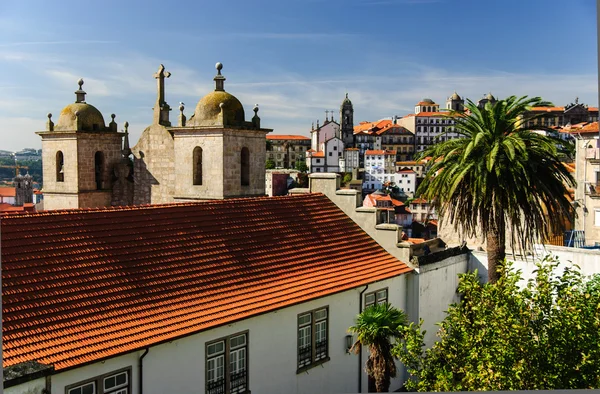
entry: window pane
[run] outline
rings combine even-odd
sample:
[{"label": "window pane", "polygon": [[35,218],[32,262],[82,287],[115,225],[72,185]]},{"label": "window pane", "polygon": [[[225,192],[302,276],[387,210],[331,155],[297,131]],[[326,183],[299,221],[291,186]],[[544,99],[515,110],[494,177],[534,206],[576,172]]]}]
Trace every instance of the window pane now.
[{"label": "window pane", "polygon": [[387,290],[382,290],[377,292],[377,299],[378,303],[381,302],[387,302]]},{"label": "window pane", "polygon": [[327,318],[327,310],[325,309],[320,309],[322,310],[315,311],[315,321],[322,320]]},{"label": "window pane", "polygon": [[315,361],[323,359],[327,357],[327,351],[328,347],[327,340],[327,321],[322,321],[315,324],[315,348],[316,352],[315,357]]},{"label": "window pane", "polygon": [[77,387],[77,388],[70,389],[68,390],[68,394],[80,394],[82,393],[82,389],[81,387]]},{"label": "window pane", "polygon": [[117,374],[104,378],[104,391],[105,391],[117,388],[126,385],[128,382],[128,373],[126,372],[122,372]]},{"label": "window pane", "polygon": [[244,334],[231,338],[230,341],[230,347],[232,348],[236,348],[242,346],[244,346],[246,343],[246,335]]},{"label": "window pane", "polygon": [[372,294],[367,294],[365,297],[365,307],[367,307],[374,304],[375,302],[375,295],[371,293]]},{"label": "window pane", "polygon": [[210,356],[215,354],[222,353],[224,350],[224,341],[219,341],[221,342],[214,343],[207,346],[207,355]]},{"label": "window pane", "polygon": [[311,314],[307,314],[303,315],[300,315],[298,319],[298,324],[301,325],[309,324],[311,321]]},{"label": "window pane", "polygon": [[93,382],[82,386],[82,394],[95,394],[96,390],[95,389],[95,382]]}]

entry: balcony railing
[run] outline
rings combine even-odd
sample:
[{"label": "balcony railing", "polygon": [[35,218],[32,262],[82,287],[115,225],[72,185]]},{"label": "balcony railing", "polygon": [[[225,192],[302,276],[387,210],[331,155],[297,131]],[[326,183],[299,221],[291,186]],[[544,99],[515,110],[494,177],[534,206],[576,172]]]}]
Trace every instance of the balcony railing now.
[{"label": "balcony railing", "polygon": [[586,195],[592,198],[600,198],[600,182],[585,182],[584,188],[585,192]]},{"label": "balcony railing", "polygon": [[586,160],[600,160],[600,148],[586,148]]}]

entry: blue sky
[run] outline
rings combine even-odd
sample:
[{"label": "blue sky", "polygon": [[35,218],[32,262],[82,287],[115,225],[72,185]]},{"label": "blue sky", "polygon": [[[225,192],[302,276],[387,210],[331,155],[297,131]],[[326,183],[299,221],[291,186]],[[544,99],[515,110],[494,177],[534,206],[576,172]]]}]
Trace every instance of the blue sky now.
[{"label": "blue sky", "polygon": [[173,75],[167,81],[166,99],[174,109],[170,116],[175,120],[179,101],[187,103],[185,113],[190,117],[198,100],[213,89],[214,63],[224,63],[225,88],[243,102],[249,119],[253,105],[258,102],[263,126],[273,128],[277,134],[308,134],[311,122],[324,119],[326,110],[338,110],[346,90],[355,105],[355,122],[411,113],[415,103],[426,96],[443,105],[453,91],[475,100],[490,91],[497,97],[512,95],[538,95],[561,106],[578,99],[592,106],[598,105],[596,5],[595,0],[384,0],[176,1],[107,0],[91,2],[73,1],[0,1],[0,149],[15,150],[25,147],[42,147],[35,131],[44,130],[47,112],[53,113],[55,123],[62,108],[74,100],[78,77],[84,77],[88,102],[96,106],[108,122],[113,112],[121,130],[124,121],[129,120],[132,145],[150,122],[157,88],[152,76],[162,62]]}]

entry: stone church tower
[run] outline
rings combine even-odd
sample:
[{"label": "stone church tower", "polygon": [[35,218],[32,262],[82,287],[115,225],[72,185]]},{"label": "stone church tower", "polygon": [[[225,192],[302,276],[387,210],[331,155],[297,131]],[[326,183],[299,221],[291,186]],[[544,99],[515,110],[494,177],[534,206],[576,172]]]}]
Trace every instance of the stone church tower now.
[{"label": "stone church tower", "polygon": [[446,109],[455,111],[459,112],[464,111],[464,99],[461,98],[455,91],[452,96],[449,97],[446,102]]},{"label": "stone church tower", "polygon": [[149,204],[242,197],[265,196],[266,134],[273,130],[261,128],[257,105],[253,108],[254,116],[250,121],[246,121],[243,105],[236,97],[224,90],[225,77],[221,74],[222,64],[217,62],[217,74],[214,78],[215,90],[199,100],[193,115],[188,120],[184,113],[185,107],[181,103],[177,126],[172,126],[169,117],[170,106],[166,103],[164,80],[171,75],[161,66],[155,76],[158,86],[157,99],[154,109],[154,123],[145,129],[139,141],[132,149],[134,157],[134,204]]},{"label": "stone church tower", "polygon": [[33,181],[32,176],[28,173],[24,176],[19,174],[14,178],[15,192],[15,206],[22,206],[26,203],[33,203]]},{"label": "stone church tower", "polygon": [[348,95],[346,92],[346,96],[341,105],[340,110],[340,122],[341,138],[344,144],[344,147],[349,148],[355,146],[354,138],[353,117],[354,112],[352,103],[348,97]]},{"label": "stone church tower", "polygon": [[121,160],[122,133],[118,133],[114,113],[110,123],[106,127],[102,113],[92,105],[85,102],[86,92],[81,89],[84,81],[80,78],[75,102],[64,107],[56,125],[52,120],[52,114],[48,114],[46,130],[36,133],[42,137],[42,151],[44,182],[44,210],[110,206],[113,182],[113,172],[115,167]]}]

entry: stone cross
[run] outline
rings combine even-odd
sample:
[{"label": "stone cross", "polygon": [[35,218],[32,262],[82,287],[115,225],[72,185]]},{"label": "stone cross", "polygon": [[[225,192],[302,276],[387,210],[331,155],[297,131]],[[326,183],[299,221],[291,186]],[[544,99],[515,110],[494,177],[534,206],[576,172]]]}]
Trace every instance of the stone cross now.
[{"label": "stone cross", "polygon": [[158,79],[157,80],[157,102],[160,107],[164,102],[165,92],[164,81],[165,77],[169,78],[171,74],[170,72],[166,71],[164,65],[161,64],[159,67],[158,72],[154,74],[154,78]]},{"label": "stone cross", "polygon": [[326,122],[328,120],[329,112],[328,110],[325,110],[326,116]]}]

